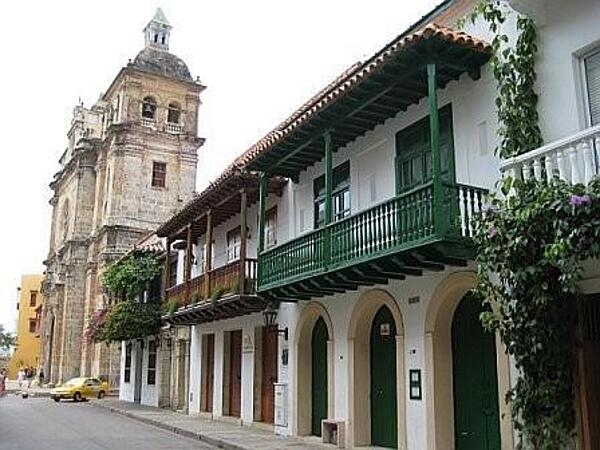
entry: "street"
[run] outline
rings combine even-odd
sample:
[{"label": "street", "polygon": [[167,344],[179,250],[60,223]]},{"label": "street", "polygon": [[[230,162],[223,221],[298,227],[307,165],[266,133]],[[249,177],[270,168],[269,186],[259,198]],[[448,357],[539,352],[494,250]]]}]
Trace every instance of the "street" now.
[{"label": "street", "polygon": [[64,450],[129,449],[214,449],[215,447],[165,431],[84,403],[75,403],[68,401],[56,403],[48,398],[33,398],[25,399],[12,394],[0,399],[0,450],[28,450],[57,449]]}]

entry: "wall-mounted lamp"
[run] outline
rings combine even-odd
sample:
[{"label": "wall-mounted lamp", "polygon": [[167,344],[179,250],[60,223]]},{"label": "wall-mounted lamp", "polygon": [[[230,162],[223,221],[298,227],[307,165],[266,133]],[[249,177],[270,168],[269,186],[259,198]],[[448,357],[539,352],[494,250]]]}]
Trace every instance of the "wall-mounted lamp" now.
[{"label": "wall-mounted lamp", "polygon": [[278,312],[273,303],[269,303],[263,312],[264,323],[267,328],[274,328],[278,333],[283,334],[285,340],[288,341],[288,327],[282,328],[284,329],[279,329],[276,323],[276,319]]}]

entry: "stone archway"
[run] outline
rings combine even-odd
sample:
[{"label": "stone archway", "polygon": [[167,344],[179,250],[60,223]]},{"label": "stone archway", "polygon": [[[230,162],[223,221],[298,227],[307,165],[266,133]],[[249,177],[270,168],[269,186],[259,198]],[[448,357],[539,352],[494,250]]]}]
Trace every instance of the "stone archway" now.
[{"label": "stone archway", "polygon": [[406,414],[404,360],[404,334],[402,314],[398,305],[393,296],[383,289],[372,289],[362,294],[355,306],[349,323],[348,346],[349,362],[349,419],[347,437],[348,441],[347,447],[367,446],[371,445],[371,413],[370,392],[371,379],[370,346],[371,331],[373,320],[382,307],[386,306],[391,313],[395,323],[396,331],[396,396],[398,431],[398,449],[406,449]]},{"label": "stone archway", "polygon": [[321,303],[314,301],[307,304],[303,310],[297,324],[294,342],[295,355],[296,379],[293,402],[296,412],[293,424],[293,435],[311,435],[312,411],[312,397],[311,393],[312,369],[312,356],[311,345],[313,328],[321,317],[326,324],[328,333],[327,352],[327,394],[328,398],[327,407],[328,418],[334,418],[334,399],[333,346],[334,331],[331,319],[326,309]]},{"label": "stone archway", "polygon": [[[454,450],[454,411],[452,345],[452,323],[456,309],[465,295],[476,286],[477,280],[475,271],[462,271],[451,274],[438,285],[428,305],[425,320],[425,370],[427,421],[427,436],[428,448],[432,450]],[[510,411],[504,400],[504,395],[510,387],[509,374],[509,361],[504,347],[496,335],[496,345],[500,423],[502,449],[514,449]]]}]

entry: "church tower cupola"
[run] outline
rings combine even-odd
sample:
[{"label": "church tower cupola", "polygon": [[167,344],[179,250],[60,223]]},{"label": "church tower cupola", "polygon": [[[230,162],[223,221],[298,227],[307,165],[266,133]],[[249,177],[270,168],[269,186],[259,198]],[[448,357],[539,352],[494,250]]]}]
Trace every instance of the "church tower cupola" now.
[{"label": "church tower cupola", "polygon": [[169,49],[169,42],[171,26],[167,20],[161,8],[159,7],[151,21],[146,26],[143,31],[145,35],[145,46],[168,51]]}]

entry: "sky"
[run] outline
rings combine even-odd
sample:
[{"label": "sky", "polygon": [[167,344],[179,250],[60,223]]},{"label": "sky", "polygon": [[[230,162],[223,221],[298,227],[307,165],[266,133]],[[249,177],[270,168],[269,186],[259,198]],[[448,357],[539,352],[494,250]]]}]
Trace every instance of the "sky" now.
[{"label": "sky", "polygon": [[199,134],[207,140],[199,152],[197,190],[201,190],[236,156],[244,151],[354,62],[367,58],[430,10],[442,0],[306,0],[293,2],[282,0],[226,1],[178,0],[22,1],[3,4],[2,38],[3,56],[0,65],[0,127],[2,162],[0,181],[0,234],[3,238],[3,255],[0,259],[0,323],[10,330],[15,330],[17,291],[21,274],[41,272],[48,249],[51,209],[48,203],[51,193],[48,185],[58,168],[58,159],[64,150],[73,108],[80,99],[90,107],[109,85],[121,68],[144,47],[142,30],[160,5],[172,26],[170,51],[184,59],[194,77],[198,76],[207,88],[202,94],[199,116]]}]

